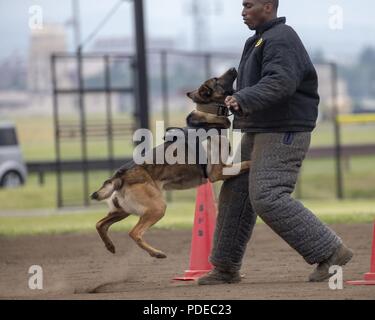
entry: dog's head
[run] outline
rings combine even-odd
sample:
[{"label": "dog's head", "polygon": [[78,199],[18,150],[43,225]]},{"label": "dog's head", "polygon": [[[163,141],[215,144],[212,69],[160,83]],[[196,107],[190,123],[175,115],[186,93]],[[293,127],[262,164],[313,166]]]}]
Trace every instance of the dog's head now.
[{"label": "dog's head", "polygon": [[213,78],[208,80],[201,85],[197,90],[187,93],[188,97],[198,104],[202,104],[217,103],[224,104],[225,98],[228,96],[233,94],[233,84],[237,76],[237,72],[235,68],[231,68],[220,77],[218,78]]},{"label": "dog's head", "polygon": [[200,110],[193,111],[187,118],[187,124],[192,127],[201,128],[221,128],[226,129],[230,127],[230,122],[226,115],[219,112],[215,114],[211,112],[203,112],[205,106],[209,106],[215,110],[216,105],[220,111],[219,105],[221,108],[225,108],[225,101],[226,97],[233,94],[233,84],[237,76],[237,72],[235,68],[230,69],[218,78],[213,78],[204,82],[197,90],[187,93],[187,96],[195,103],[200,106]]}]

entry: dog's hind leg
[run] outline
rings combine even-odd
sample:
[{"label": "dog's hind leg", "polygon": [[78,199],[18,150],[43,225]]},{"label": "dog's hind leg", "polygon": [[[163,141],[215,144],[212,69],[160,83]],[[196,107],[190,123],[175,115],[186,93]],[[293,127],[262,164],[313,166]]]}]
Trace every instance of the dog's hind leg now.
[{"label": "dog's hind leg", "polygon": [[130,237],[137,243],[137,245],[149,253],[153,257],[161,259],[167,257],[165,253],[161,251],[154,248],[150,245],[144,241],[143,236],[146,231],[163,217],[165,212],[165,206],[159,209],[155,208],[151,211],[147,211],[143,216],[141,216],[138,222],[134,228],[129,232]]},{"label": "dog's hind leg", "polygon": [[144,233],[164,216],[166,208],[166,204],[163,196],[162,189],[157,184],[153,183],[144,183],[131,185],[127,186],[123,199],[120,203],[122,208],[126,211],[136,215],[140,217],[139,221],[129,233],[129,235],[137,244],[140,247],[149,253],[152,257],[161,258],[166,258],[166,255],[161,251],[154,248],[144,241],[143,238]]},{"label": "dog's hind leg", "polygon": [[115,252],[115,247],[108,235],[108,230],[111,225],[124,219],[128,217],[130,215],[125,212],[120,210],[119,211],[111,212],[104,218],[97,222],[96,227],[97,230],[106,247],[110,252],[114,254]]}]

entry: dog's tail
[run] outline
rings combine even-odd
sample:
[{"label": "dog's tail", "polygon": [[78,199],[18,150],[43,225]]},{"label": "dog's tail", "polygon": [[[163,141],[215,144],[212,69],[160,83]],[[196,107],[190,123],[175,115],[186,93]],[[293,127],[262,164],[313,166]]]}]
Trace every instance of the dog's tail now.
[{"label": "dog's tail", "polygon": [[110,197],[114,191],[118,190],[122,187],[123,183],[122,179],[118,177],[114,177],[114,178],[108,180],[104,182],[102,187],[97,191],[92,194],[91,194],[90,198],[93,200],[101,201],[106,199]]}]

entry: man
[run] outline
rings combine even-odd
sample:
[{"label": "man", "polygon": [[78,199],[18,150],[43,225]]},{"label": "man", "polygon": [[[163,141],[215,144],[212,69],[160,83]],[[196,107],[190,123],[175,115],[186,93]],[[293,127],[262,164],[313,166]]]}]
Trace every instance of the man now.
[{"label": "man", "polygon": [[330,277],[329,270],[330,265],[345,265],[353,256],[352,251],[345,246],[337,235],[298,201],[291,197],[303,161],[310,144],[311,133],[315,127],[318,113],[319,96],[317,92],[318,84],[316,71],[299,37],[291,27],[286,25],[286,18],[277,18],[278,0],[244,0],[242,16],[245,24],[252,30],[256,31],[255,35],[247,40],[238,71],[237,92],[226,99],[226,104],[235,114],[234,129],[240,129],[245,133],[241,143],[242,159],[247,160],[251,158],[252,162],[250,173],[229,180],[223,184],[219,199],[219,211],[210,260],[214,267],[213,271],[198,280],[198,285],[208,285],[240,282],[241,278],[239,273],[246,247],[258,216],[275,232],[303,257],[308,264],[318,264],[308,280],[313,282],[324,281]]}]

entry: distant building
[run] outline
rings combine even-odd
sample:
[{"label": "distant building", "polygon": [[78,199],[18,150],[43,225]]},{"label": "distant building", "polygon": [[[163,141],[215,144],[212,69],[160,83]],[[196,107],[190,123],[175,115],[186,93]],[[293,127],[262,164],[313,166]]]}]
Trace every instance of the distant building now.
[{"label": "distant building", "polygon": [[[160,55],[151,53],[163,50],[169,51],[177,49],[177,44],[175,38],[161,37],[153,37],[146,39],[146,49],[149,69],[148,69],[150,85],[150,93],[153,97],[151,106],[152,111],[159,111],[162,107],[160,87],[160,76],[161,72],[160,63]],[[131,37],[111,36],[99,37],[88,50],[92,52],[118,54],[134,56],[136,48],[135,39]],[[115,68],[112,66],[111,70],[114,74],[117,83],[132,85],[132,78],[131,62],[118,60]],[[132,111],[134,103],[131,98],[118,94],[113,94],[113,102],[116,112]],[[98,61],[93,61],[90,63],[86,63],[84,67],[84,72],[85,76],[93,76],[105,73],[103,64]],[[172,73],[180,62],[175,59],[169,59],[168,64],[169,72]],[[98,99],[90,104],[91,110],[99,110],[99,107],[95,107],[98,103]],[[171,96],[174,93],[170,92]]]},{"label": "distant building", "polygon": [[0,78],[0,91],[24,91],[27,86],[27,66],[25,57],[20,55],[16,50],[10,56],[0,61],[0,75],[2,75]]},{"label": "distant building", "polygon": [[[330,67],[327,65],[316,65],[319,81],[319,92],[320,98],[319,115],[319,119],[324,120],[333,120],[333,94],[332,75]],[[348,92],[347,82],[343,78],[339,78],[337,86],[338,87],[337,98],[337,106],[340,114],[349,113],[352,111],[352,100]]]},{"label": "distant building", "polygon": [[32,30],[31,33],[29,53],[28,76],[28,90],[33,93],[42,94],[50,93],[51,89],[51,74],[50,57],[52,53],[59,52],[67,52],[67,36],[63,25],[51,24],[47,25],[45,24],[42,29]]},{"label": "distant building", "polygon": [[[134,54],[135,50],[135,39],[128,37],[103,37],[95,41],[93,46],[91,47],[91,51],[98,52],[109,52],[113,53]],[[147,50],[167,50],[176,49],[176,41],[172,38],[154,38],[148,38],[146,42]]]}]

